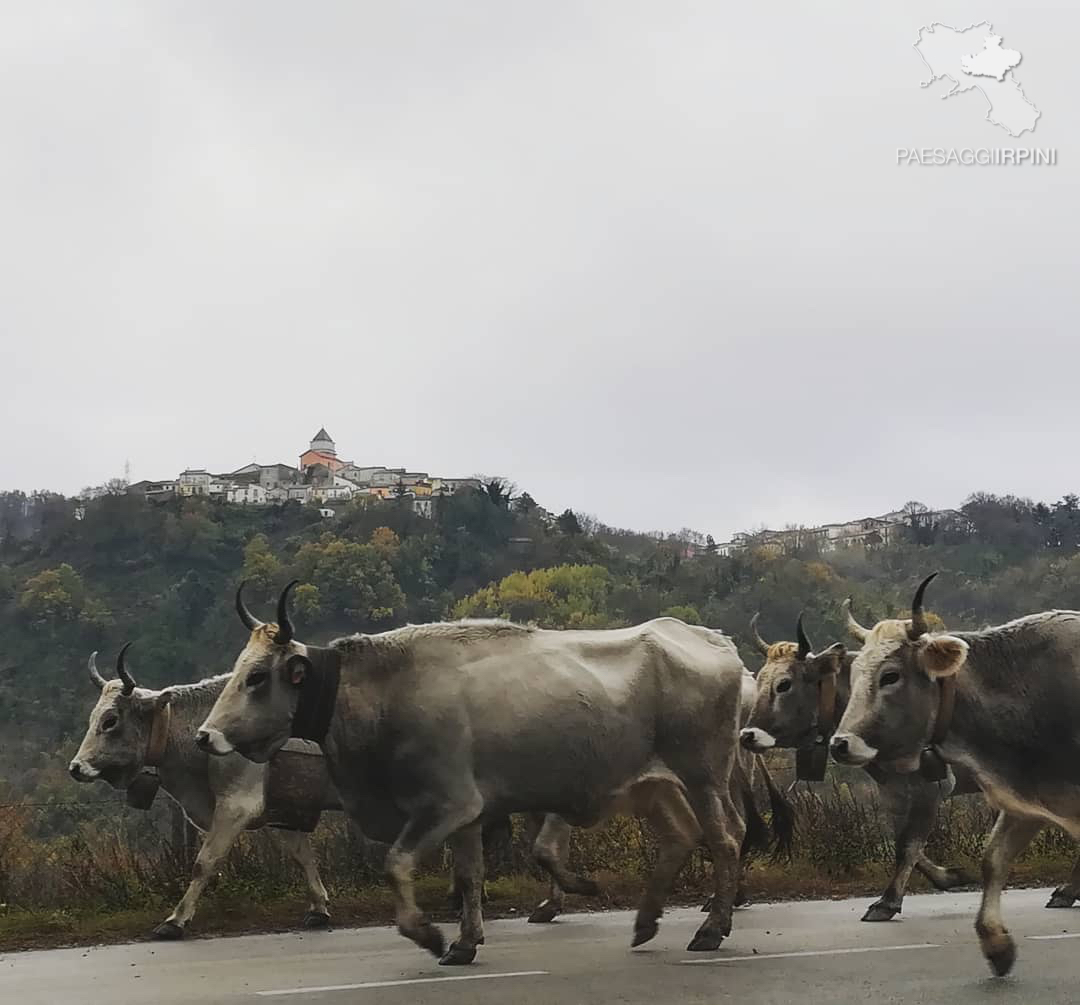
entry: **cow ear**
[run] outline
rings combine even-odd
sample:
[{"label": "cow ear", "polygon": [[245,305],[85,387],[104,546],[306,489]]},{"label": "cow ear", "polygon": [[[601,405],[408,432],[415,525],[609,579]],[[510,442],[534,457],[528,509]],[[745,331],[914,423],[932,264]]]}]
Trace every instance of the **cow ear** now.
[{"label": "cow ear", "polygon": [[163,710],[171,701],[173,696],[171,691],[165,690],[155,695],[152,700],[153,700],[155,711]]},{"label": "cow ear", "polygon": [[837,674],[842,668],[846,654],[846,648],[843,643],[838,642],[817,654],[811,653],[807,658],[805,663],[807,676],[810,680],[819,680],[824,677]]},{"label": "cow ear", "polygon": [[298,686],[302,684],[306,674],[312,667],[310,660],[305,656],[301,654],[293,654],[286,662],[285,667],[287,680],[294,686]]},{"label": "cow ear", "polygon": [[925,636],[919,643],[918,659],[922,669],[931,680],[955,675],[966,660],[969,646],[965,641],[954,636],[945,635]]}]

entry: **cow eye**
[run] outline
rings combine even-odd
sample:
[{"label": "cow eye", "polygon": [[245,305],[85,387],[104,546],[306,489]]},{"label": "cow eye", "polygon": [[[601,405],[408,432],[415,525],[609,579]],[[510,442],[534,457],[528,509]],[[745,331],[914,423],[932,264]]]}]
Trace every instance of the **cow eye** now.
[{"label": "cow eye", "polygon": [[246,685],[250,688],[255,688],[266,682],[269,678],[269,673],[265,670],[255,670],[248,674],[246,681]]},{"label": "cow eye", "polygon": [[791,689],[792,683],[790,679],[783,679],[776,686],[777,693],[783,693]]},{"label": "cow eye", "polygon": [[899,672],[895,671],[888,671],[883,673],[879,682],[881,686],[886,687],[893,685],[899,682],[900,678]]},{"label": "cow eye", "polygon": [[102,719],[101,724],[101,730],[104,732],[108,732],[115,729],[119,722],[118,717],[114,714],[109,714]]}]

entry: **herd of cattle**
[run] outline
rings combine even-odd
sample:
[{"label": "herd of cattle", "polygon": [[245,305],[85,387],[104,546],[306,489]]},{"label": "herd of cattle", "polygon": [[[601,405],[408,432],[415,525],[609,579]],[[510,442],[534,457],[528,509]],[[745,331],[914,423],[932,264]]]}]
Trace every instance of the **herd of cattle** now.
[{"label": "herd of cattle", "polygon": [[[342,638],[322,647],[297,642],[287,608],[292,583],[281,592],[275,623],[258,622],[237,591],[236,608],[250,635],[230,674],[158,690],[139,688],[119,653],[116,680],[104,680],[91,656],[89,674],[101,693],[70,771],[76,781],[104,780],[137,803],[161,785],[205,835],[186,893],[154,935],[182,938],[203,888],[242,830],[274,825],[304,873],[312,897],[304,925],[329,924],[328,898],[308,838],[322,809],[344,809],[368,837],[391,845],[385,862],[399,931],[447,964],[470,964],[484,940],[481,907],[484,832],[516,813],[528,815],[534,858],[551,878],[551,893],[529,920],[549,921],[560,911],[564,893],[593,893],[593,882],[568,870],[566,856],[570,827],[591,827],[618,813],[646,818],[656,833],[659,852],[634,921],[633,946],[654,938],[667,896],[690,852],[703,845],[712,861],[714,888],[689,951],[714,951],[730,933],[747,851],[770,840],[791,843],[791,811],[758,756],[773,747],[795,748],[801,777],[822,778],[827,757],[863,768],[876,781],[895,822],[896,870],[887,888],[862,919],[881,922],[897,915],[913,868],[942,890],[973,881],[963,871],[931,863],[923,849],[942,797],[981,790],[999,814],[986,845],[976,929],[984,955],[997,975],[1011,970],[1016,947],[1001,918],[1000,897],[1012,862],[1048,822],[1080,837],[1080,612],[1050,611],[977,632],[931,632],[922,605],[929,577],[917,589],[909,618],[861,627],[847,610],[848,629],[862,647],[852,651],[839,642],[815,652],[799,619],[796,642],[768,643],[750,626],[765,663],[753,676],[724,634],[664,617],[636,627],[602,631],[548,631],[496,620],[439,623]],[[461,903],[460,933],[450,946],[415,904],[413,876],[417,861],[446,842],[452,851],[454,890]],[[772,836],[753,803],[753,781],[760,770],[770,795]],[[1080,861],[1067,884],[1055,891],[1048,907],[1069,907],[1080,895]]]}]

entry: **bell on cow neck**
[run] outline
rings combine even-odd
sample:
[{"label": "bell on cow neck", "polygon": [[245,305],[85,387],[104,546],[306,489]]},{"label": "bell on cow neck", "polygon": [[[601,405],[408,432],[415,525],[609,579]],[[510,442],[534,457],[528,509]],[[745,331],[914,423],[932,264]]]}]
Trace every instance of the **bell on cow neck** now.
[{"label": "bell on cow neck", "polygon": [[142,810],[148,810],[153,803],[160,785],[160,779],[156,772],[143,770],[135,778],[126,790],[126,800],[129,806]]},{"label": "bell on cow neck", "polygon": [[819,782],[825,779],[828,760],[828,746],[824,743],[820,742],[809,748],[799,748],[796,753],[796,779],[800,781]]},{"label": "bell on cow neck", "polygon": [[920,759],[919,774],[925,780],[931,782],[944,782],[949,775],[948,766],[935,747],[927,747],[922,752]]}]

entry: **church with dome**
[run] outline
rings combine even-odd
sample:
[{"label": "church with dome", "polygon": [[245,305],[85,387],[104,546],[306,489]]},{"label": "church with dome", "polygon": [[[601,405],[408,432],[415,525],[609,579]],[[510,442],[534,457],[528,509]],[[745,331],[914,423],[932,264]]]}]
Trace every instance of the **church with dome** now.
[{"label": "church with dome", "polygon": [[324,428],[320,428],[310,442],[308,450],[301,454],[299,460],[299,468],[302,473],[316,465],[323,465],[331,472],[336,472],[345,467],[346,463],[338,458],[335,444],[333,440]]}]

